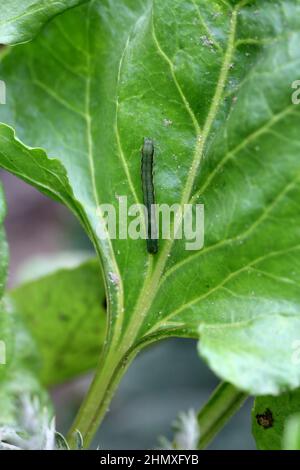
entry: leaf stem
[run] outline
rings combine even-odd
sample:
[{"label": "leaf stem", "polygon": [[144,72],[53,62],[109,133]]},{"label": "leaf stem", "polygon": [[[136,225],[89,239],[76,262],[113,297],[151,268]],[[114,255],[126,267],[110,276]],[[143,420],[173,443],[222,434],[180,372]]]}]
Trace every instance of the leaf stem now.
[{"label": "leaf stem", "polygon": [[239,390],[232,385],[226,382],[221,382],[212,394],[208,401],[198,414],[198,421],[200,428],[200,439],[198,445],[198,449],[205,449],[228,421],[241,407],[248,397],[248,394]]},{"label": "leaf stem", "polygon": [[76,417],[74,422],[68,434],[67,439],[69,445],[71,449],[76,449],[76,431],[79,430],[82,436],[84,449],[89,447],[99,426],[104,418],[115,391],[120,381],[136,353],[136,351],[129,351],[125,356],[120,354],[119,351],[110,351],[103,354],[96,371],[94,379]]}]

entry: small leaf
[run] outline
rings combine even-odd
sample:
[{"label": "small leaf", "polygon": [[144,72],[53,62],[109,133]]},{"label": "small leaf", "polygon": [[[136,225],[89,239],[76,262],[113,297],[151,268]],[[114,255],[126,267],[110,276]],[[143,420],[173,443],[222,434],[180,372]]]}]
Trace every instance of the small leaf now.
[{"label": "small leaf", "polygon": [[89,261],[82,264],[77,268],[61,270],[20,286],[9,294],[14,303],[15,308],[20,314],[25,324],[35,341],[40,355],[40,373],[42,382],[48,385],[57,383],[71,378],[96,366],[104,339],[106,323],[105,304],[105,294],[98,263],[94,261]]},{"label": "small leaf", "polygon": [[70,450],[69,447],[69,446],[65,438],[61,433],[57,432],[55,434],[56,442],[56,446],[57,450]]},{"label": "small leaf", "polygon": [[[201,325],[200,330],[200,338],[199,349],[202,356],[213,370],[222,378],[230,377],[233,384],[245,391],[255,394],[263,394],[267,393],[276,395],[280,391],[285,391],[288,387],[288,383],[293,388],[297,387],[299,379],[299,367],[292,360],[294,352],[293,345],[299,340],[300,318],[295,315],[282,314],[278,313],[272,315],[272,324],[270,317],[266,315],[247,321],[233,322],[227,325]],[[275,339],[281,338],[279,342]]]}]

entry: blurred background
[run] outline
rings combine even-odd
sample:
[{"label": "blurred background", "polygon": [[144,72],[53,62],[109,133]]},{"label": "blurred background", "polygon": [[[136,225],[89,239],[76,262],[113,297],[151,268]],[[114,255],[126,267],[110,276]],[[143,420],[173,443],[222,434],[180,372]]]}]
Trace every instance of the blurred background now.
[{"label": "blurred background", "polygon": [[[172,439],[172,424],[180,411],[199,410],[219,382],[198,356],[195,342],[191,340],[172,340],[160,343],[146,350],[137,357],[123,380],[99,433],[96,437],[94,447],[99,446],[103,449],[145,449],[158,448],[160,435]],[[47,268],[47,264],[71,263],[76,253],[83,257],[87,254],[93,255],[93,250],[79,224],[65,208],[47,198],[31,187],[9,174],[1,172],[7,201],[8,211],[6,222],[7,237],[10,249],[10,271],[8,284],[10,288],[15,286],[23,279]],[[53,389],[51,393],[57,411],[57,429],[65,434],[78,408],[93,375],[87,375]],[[251,434],[251,409],[253,400],[249,398],[246,403],[219,435],[210,447],[212,449],[254,449],[255,445]]]}]

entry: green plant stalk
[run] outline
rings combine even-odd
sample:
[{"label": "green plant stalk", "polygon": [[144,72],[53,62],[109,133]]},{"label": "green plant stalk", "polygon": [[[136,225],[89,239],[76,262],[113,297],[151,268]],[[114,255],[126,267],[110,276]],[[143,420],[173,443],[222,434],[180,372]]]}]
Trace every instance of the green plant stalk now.
[{"label": "green plant stalk", "polygon": [[76,417],[67,437],[68,443],[71,449],[77,448],[76,430],[79,430],[83,438],[83,444],[84,448],[89,448],[95,434],[105,415],[108,410],[115,391],[128,368],[141,349],[164,338],[162,335],[159,339],[156,335],[148,336],[146,341],[138,342],[129,349],[125,341],[118,347],[114,346],[115,343],[110,343],[103,352],[93,381]]},{"label": "green plant stalk", "polygon": [[215,390],[205,405],[198,414],[198,421],[200,429],[200,439],[198,445],[199,450],[205,449],[223,427],[240,408],[249,396],[248,394],[239,390],[232,385],[226,382],[221,382]]},{"label": "green plant stalk", "polygon": [[79,430],[83,439],[83,446],[85,449],[89,448],[96,432],[104,418],[108,410],[115,391],[123,376],[137,353],[137,351],[128,352],[127,354],[121,355],[118,350],[114,352],[111,350],[103,353],[98,365],[93,382],[83,402],[72,426],[68,434],[67,439],[69,445],[71,449],[76,449],[76,431]]}]

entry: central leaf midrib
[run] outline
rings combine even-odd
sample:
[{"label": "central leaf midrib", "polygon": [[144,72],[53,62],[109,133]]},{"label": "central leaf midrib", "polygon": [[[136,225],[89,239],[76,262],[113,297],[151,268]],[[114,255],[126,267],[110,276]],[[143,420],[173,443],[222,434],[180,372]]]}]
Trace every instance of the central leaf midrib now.
[{"label": "central leaf midrib", "polygon": [[[192,119],[197,130],[197,141],[195,149],[193,161],[182,196],[181,206],[189,201],[198,169],[202,159],[204,148],[222,98],[222,94],[226,83],[229,68],[233,53],[238,10],[244,1],[238,4],[234,9],[230,21],[231,25],[228,36],[227,46],[216,89],[212,103],[204,126],[202,136],[197,120],[196,122]],[[148,311],[149,311],[158,289],[160,279],[163,272],[171,250],[173,245],[174,239],[166,241],[166,242],[152,274],[148,277],[146,277],[134,310],[132,314],[132,320],[127,327],[128,335],[124,334],[125,341],[121,344],[120,348],[127,347],[127,338],[131,337],[133,343],[135,342],[141,326]],[[184,103],[188,100],[184,97]],[[187,109],[191,109],[189,105]],[[178,81],[176,85],[178,88]]]}]

